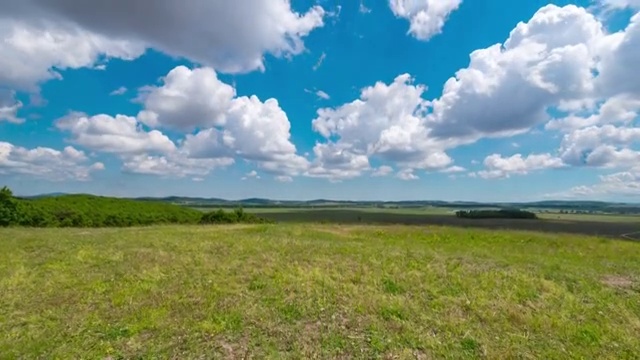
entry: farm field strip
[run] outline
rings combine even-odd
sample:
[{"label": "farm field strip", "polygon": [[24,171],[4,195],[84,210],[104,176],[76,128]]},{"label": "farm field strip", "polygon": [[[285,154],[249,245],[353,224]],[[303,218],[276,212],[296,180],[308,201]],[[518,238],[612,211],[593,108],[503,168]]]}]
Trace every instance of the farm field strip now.
[{"label": "farm field strip", "polygon": [[[471,228],[500,229],[536,231],[555,233],[567,233],[597,236],[605,236],[613,238],[620,238],[624,234],[640,231],[640,217],[636,218],[637,222],[629,221],[579,221],[571,219],[556,219],[544,218],[537,220],[499,219],[461,219],[452,215],[402,213],[391,210],[383,211],[361,211],[357,209],[327,209],[323,210],[307,209],[303,211],[271,209],[257,213],[262,217],[282,223],[325,223],[348,224],[380,224],[391,225],[395,224],[414,225],[429,225]],[[254,209],[247,209],[246,212],[253,212]],[[593,217],[597,219],[602,217]]]}]

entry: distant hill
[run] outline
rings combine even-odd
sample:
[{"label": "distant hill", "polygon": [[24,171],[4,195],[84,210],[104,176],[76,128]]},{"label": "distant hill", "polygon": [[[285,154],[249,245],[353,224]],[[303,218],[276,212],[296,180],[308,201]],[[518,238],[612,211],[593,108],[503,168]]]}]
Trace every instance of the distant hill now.
[{"label": "distant hill", "polygon": [[[531,202],[487,202],[423,200],[397,201],[358,201],[325,199],[303,200],[276,200],[261,198],[250,198],[238,200],[230,200],[218,198],[171,196],[167,197],[146,197],[130,198],[134,200],[153,202],[160,202],[192,207],[214,208],[219,207],[227,208],[232,207],[291,207],[295,208],[342,207],[411,208],[422,207],[461,209],[485,209],[489,208],[506,209],[527,209],[541,211],[553,211],[598,212],[623,213],[640,213],[640,204],[598,201],[580,201],[550,200]],[[64,196],[64,193],[50,193],[33,196],[22,197],[26,199],[35,199]]]}]

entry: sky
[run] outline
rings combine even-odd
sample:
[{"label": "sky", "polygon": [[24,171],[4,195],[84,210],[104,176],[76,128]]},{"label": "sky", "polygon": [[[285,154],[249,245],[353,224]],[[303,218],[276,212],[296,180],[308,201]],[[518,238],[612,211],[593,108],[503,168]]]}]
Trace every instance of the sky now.
[{"label": "sky", "polygon": [[551,1],[475,0],[203,0],[176,1],[116,0],[100,3],[77,0],[0,0],[0,181],[20,195],[65,192],[131,197],[176,195],[236,199],[255,197],[287,200],[294,199],[527,201],[557,199],[640,202],[640,25],[640,0]]}]

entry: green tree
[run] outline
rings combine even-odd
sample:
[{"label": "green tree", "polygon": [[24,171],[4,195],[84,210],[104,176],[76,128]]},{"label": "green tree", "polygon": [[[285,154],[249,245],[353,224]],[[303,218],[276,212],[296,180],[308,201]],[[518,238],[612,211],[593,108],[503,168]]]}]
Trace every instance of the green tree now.
[{"label": "green tree", "polygon": [[0,226],[6,227],[12,225],[16,224],[18,219],[18,210],[17,201],[14,199],[12,191],[7,187],[5,186],[0,189]]}]

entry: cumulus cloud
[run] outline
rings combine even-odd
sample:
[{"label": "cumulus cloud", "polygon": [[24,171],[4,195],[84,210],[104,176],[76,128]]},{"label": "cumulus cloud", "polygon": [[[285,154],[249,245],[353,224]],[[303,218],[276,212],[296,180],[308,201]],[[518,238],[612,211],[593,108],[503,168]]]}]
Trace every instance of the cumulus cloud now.
[{"label": "cumulus cloud", "polygon": [[412,169],[403,169],[396,174],[396,177],[400,179],[405,181],[418,180],[419,178],[418,176],[414,174],[414,170]]},{"label": "cumulus cloud", "polygon": [[632,94],[637,97],[640,96],[640,74],[635,69],[640,61],[640,13],[636,13],[631,19],[630,23],[623,32],[619,32],[609,35],[602,39],[599,45],[599,55],[600,61],[597,68],[599,74],[595,81],[595,85],[600,96],[607,97],[622,93],[627,93]]},{"label": "cumulus cloud", "polygon": [[192,130],[196,128],[203,128],[223,125],[226,120],[226,115],[236,94],[235,89],[219,80],[215,71],[210,68],[197,68],[192,70],[184,66],[178,66],[170,71],[162,80],[162,86],[148,86],[142,89],[139,99],[144,104],[144,110],[138,114],[138,120],[152,127],[162,127],[186,131]]},{"label": "cumulus cloud", "polygon": [[41,83],[49,80],[63,78],[58,70],[92,67],[104,58],[111,58],[132,59],[141,55],[145,49],[141,44],[134,41],[125,40],[121,37],[102,36],[67,22],[60,22],[39,18],[25,18],[21,16],[11,16],[11,10],[14,5],[10,0],[9,4],[3,3],[3,13],[0,18],[0,85],[14,90],[32,92],[37,92]]},{"label": "cumulus cloud", "polygon": [[565,135],[560,146],[560,157],[567,163],[571,165],[578,166],[620,167],[630,163],[633,159],[637,159],[636,152],[628,148],[632,143],[640,141],[640,128],[628,127],[616,127],[612,125],[605,125],[603,126],[592,126],[580,129]]},{"label": "cumulus cloud", "polygon": [[594,184],[577,186],[572,188],[567,191],[549,194],[545,197],[558,198],[558,197],[575,198],[609,198],[613,196],[635,197],[640,196],[640,168],[633,168],[628,171],[619,172],[606,175],[601,175],[598,182]]},{"label": "cumulus cloud", "polygon": [[136,155],[124,158],[122,169],[126,172],[147,175],[153,175],[163,177],[176,177],[181,178],[187,176],[204,176],[210,173],[213,169],[227,167],[235,162],[232,158],[204,159],[196,159],[190,158],[183,153],[178,152],[163,156],[156,156],[144,154]]},{"label": "cumulus cloud", "polygon": [[295,145],[290,141],[290,123],[286,114],[275,99],[269,99],[263,102],[255,96],[234,98],[225,114],[226,122],[218,128],[211,128],[203,130],[194,135],[187,135],[183,147],[195,158],[207,158],[223,156],[233,156],[258,163],[259,168],[274,174],[292,176],[298,175],[308,167],[308,161],[297,154]]},{"label": "cumulus cloud", "polygon": [[593,51],[596,41],[604,36],[602,24],[591,14],[584,9],[571,5],[561,8],[554,5],[542,7],[527,23],[518,24],[504,44],[497,44],[488,48],[474,51],[468,67],[457,72],[455,77],[446,82],[442,96],[433,102],[433,113],[429,116],[434,136],[466,138],[470,143],[482,137],[508,136],[523,132],[548,120],[547,109],[568,100],[581,99],[589,95],[593,87]]},{"label": "cumulus cloud", "polygon": [[26,175],[39,178],[50,181],[62,181],[75,180],[82,181],[89,180],[92,172],[104,169],[104,165],[98,161],[90,165],[89,160],[84,153],[70,146],[66,147],[61,151],[45,147],[38,147],[33,149],[29,149],[17,146],[7,142],[0,142],[0,174],[7,175]]},{"label": "cumulus cloud", "polygon": [[256,179],[261,179],[261,176],[258,175],[257,171],[253,170],[251,171],[241,178],[241,180]]},{"label": "cumulus cloud", "polygon": [[408,33],[420,40],[428,40],[434,36],[442,32],[443,27],[449,16],[453,11],[457,10],[463,0],[389,0],[389,5],[395,16],[407,19],[410,23],[410,27]]},{"label": "cumulus cloud", "polygon": [[70,140],[74,143],[95,151],[120,154],[137,154],[149,152],[169,153],[175,150],[175,145],[167,136],[156,130],[146,131],[141,127],[136,118],[122,115],[111,116],[103,114],[90,117],[80,113],[73,113],[56,121],[56,128],[70,132],[72,136]]},{"label": "cumulus cloud", "polygon": [[[208,65],[225,72],[243,72],[264,68],[264,55],[287,56],[298,54],[304,50],[303,38],[315,29],[323,25],[324,10],[318,6],[311,7],[305,14],[294,13],[289,0],[196,0],[185,3],[168,0],[160,0],[151,4],[146,0],[117,0],[101,3],[88,2],[81,0],[8,0],[3,2],[3,17],[25,19],[35,22],[41,20],[69,24],[82,31],[101,35],[98,39],[127,39],[178,57],[183,57],[202,64]],[[47,37],[41,37],[40,44],[47,45]]]},{"label": "cumulus cloud", "polygon": [[392,167],[385,165],[383,165],[376,169],[375,170],[372,174],[373,177],[382,177],[387,176],[392,173],[393,173],[394,169]]},{"label": "cumulus cloud", "polygon": [[367,155],[355,153],[350,149],[339,144],[328,143],[330,144],[317,144],[313,150],[315,158],[309,170],[304,174],[311,177],[326,178],[333,182],[338,182],[343,180],[352,179],[360,176],[366,171],[370,170],[370,165]]},{"label": "cumulus cloud", "polygon": [[[619,33],[608,34],[602,22],[586,9],[573,5],[563,7],[548,5],[538,10],[529,21],[519,23],[503,43],[474,51],[470,56],[470,63],[446,82],[441,96],[430,102],[422,97],[427,87],[413,84],[410,74],[399,75],[390,85],[380,82],[363,90],[359,99],[334,108],[320,109],[312,127],[327,141],[317,145],[322,155],[315,158],[314,166],[326,174],[331,167],[338,176],[356,176],[369,170],[364,161],[372,158],[397,165],[401,170],[417,169],[434,170],[456,169],[446,150],[487,138],[507,137],[527,132],[539,126],[564,133],[557,157],[548,154],[502,158],[499,154],[489,158],[488,169],[473,175],[485,177],[505,177],[545,168],[557,168],[565,165],[610,167],[629,166],[637,157],[631,145],[636,139],[636,124],[640,109],[640,79],[633,70],[640,61],[640,14],[633,16],[628,27]],[[394,6],[406,13],[405,3],[398,1]],[[323,164],[322,159],[331,159],[331,163]],[[562,116],[553,118],[554,111]]]},{"label": "cumulus cloud", "polygon": [[477,176],[486,179],[510,178],[513,175],[525,175],[533,171],[548,169],[554,169],[564,167],[565,165],[560,158],[555,157],[548,153],[546,154],[534,154],[524,157],[520,154],[516,154],[510,157],[503,157],[498,154],[493,154],[484,159],[484,163],[486,170],[479,171],[471,177]]},{"label": "cumulus cloud", "polygon": [[545,125],[545,129],[550,130],[556,130],[564,132],[569,132],[583,128],[597,125],[614,124],[629,124],[637,117],[640,110],[640,98],[626,94],[620,94],[606,100],[596,112],[588,111],[586,115],[575,114],[571,114],[565,117],[551,120]]},{"label": "cumulus cloud", "polygon": [[[180,176],[201,174],[204,168],[212,169],[229,163],[228,159],[240,159],[253,162],[261,169],[277,176],[298,176],[308,169],[309,161],[298,154],[295,146],[290,139],[290,122],[276,99],[269,99],[263,102],[257,96],[237,97],[233,88],[219,80],[214,70],[210,68],[190,69],[179,65],[164,77],[162,86],[143,88],[139,97],[144,109],[135,117],[120,115],[114,117],[104,114],[92,116],[75,113],[56,121],[57,128],[72,133],[70,141],[96,151],[119,154],[125,161],[124,169],[131,172],[151,174],[159,174],[163,171],[172,172]],[[168,128],[185,132],[192,131],[176,144],[159,130],[153,128]],[[202,159],[202,167],[194,164]]]},{"label": "cumulus cloud", "polygon": [[[364,169],[361,164],[370,157],[375,157],[385,161],[393,162],[404,168],[421,169],[436,169],[443,168],[451,164],[452,160],[444,151],[447,141],[437,141],[430,137],[425,118],[427,108],[429,104],[422,96],[427,87],[420,85],[414,85],[411,78],[407,73],[395,78],[390,85],[380,82],[362,90],[360,98],[354,101],[335,108],[326,108],[318,110],[318,116],[312,123],[314,130],[327,139],[329,143],[316,145],[320,154],[330,149],[338,149],[341,157],[325,157],[333,161],[330,166],[358,166],[360,170]],[[353,162],[356,157],[362,160]],[[337,163],[340,158],[344,163]],[[352,174],[359,173],[353,170]]]}]

